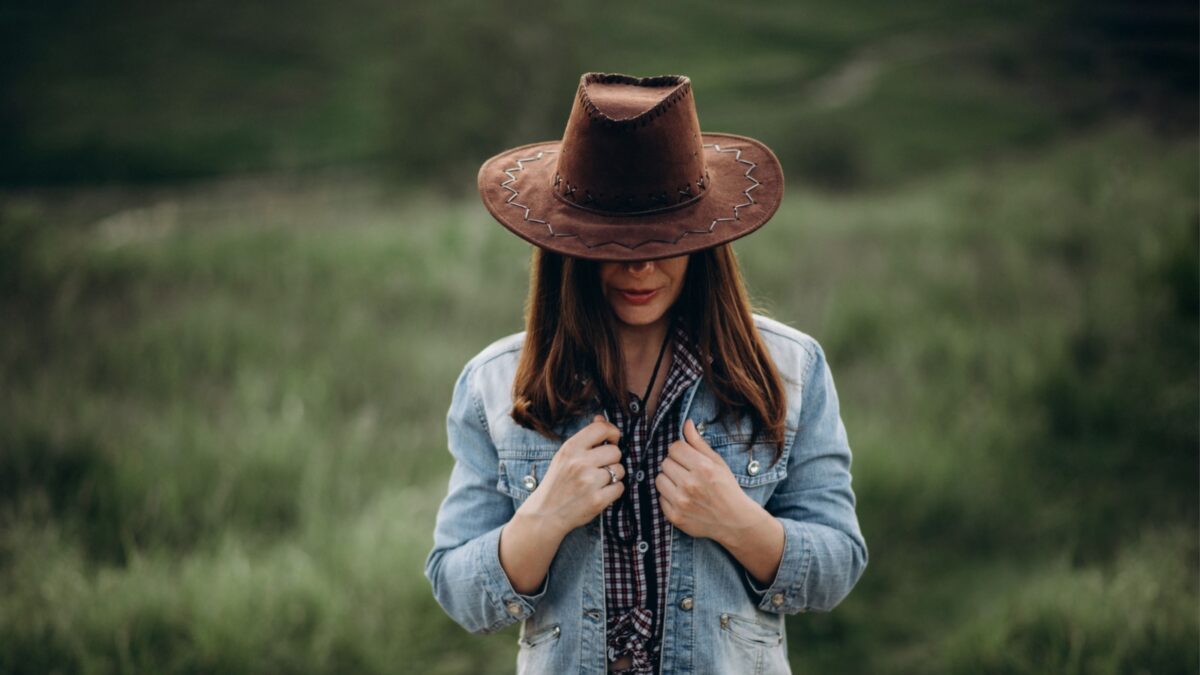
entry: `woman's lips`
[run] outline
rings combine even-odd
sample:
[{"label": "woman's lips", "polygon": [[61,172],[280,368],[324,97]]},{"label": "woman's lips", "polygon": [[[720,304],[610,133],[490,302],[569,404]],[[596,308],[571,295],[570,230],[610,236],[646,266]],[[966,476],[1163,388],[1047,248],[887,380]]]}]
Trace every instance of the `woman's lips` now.
[{"label": "woman's lips", "polygon": [[623,290],[620,292],[624,299],[628,302],[635,305],[642,305],[651,301],[657,293],[657,290],[651,290],[639,293]]}]

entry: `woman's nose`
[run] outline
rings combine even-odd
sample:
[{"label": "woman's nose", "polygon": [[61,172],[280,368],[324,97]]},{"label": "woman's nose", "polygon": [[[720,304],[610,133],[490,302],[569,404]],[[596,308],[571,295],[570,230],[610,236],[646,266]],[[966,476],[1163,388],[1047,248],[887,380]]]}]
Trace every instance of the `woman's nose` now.
[{"label": "woman's nose", "polygon": [[653,261],[638,261],[627,263],[626,267],[630,274],[641,275],[650,272],[653,268]]}]

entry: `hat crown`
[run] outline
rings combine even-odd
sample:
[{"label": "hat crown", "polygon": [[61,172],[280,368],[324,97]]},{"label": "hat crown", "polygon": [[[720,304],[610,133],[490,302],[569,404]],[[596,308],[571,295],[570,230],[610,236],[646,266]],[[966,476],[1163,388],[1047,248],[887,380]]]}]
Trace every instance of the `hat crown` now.
[{"label": "hat crown", "polygon": [[638,215],[675,209],[695,202],[705,195],[711,183],[705,162],[701,133],[689,78],[674,75],[640,78],[619,74],[585,73],[581,79],[559,151],[552,189],[557,199],[576,208],[612,215]]},{"label": "hat crown", "polygon": [[691,91],[690,80],[685,76],[675,76],[671,75],[639,78],[617,74],[588,73],[583,75],[579,87],[579,98],[592,117],[616,125],[630,125],[645,124]]},{"label": "hat crown", "polygon": [[586,73],[581,77],[562,138],[511,147],[485,161],[477,174],[478,190],[487,209],[505,228],[541,249],[583,259],[603,261],[655,260],[688,254],[731,242],[761,227],[779,209],[784,187],[782,167],[770,148],[754,138],[730,133],[701,132],[689,78],[676,75],[641,78],[618,74]]}]

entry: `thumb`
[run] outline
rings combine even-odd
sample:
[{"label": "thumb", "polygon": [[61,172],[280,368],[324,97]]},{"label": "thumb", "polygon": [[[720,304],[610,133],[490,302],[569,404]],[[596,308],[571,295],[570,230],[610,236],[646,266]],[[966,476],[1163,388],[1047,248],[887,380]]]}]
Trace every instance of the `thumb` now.
[{"label": "thumb", "polygon": [[684,436],[689,445],[699,450],[710,457],[719,457],[719,454],[714,451],[707,443],[696,428],[694,423],[690,418],[685,422],[684,429]]}]

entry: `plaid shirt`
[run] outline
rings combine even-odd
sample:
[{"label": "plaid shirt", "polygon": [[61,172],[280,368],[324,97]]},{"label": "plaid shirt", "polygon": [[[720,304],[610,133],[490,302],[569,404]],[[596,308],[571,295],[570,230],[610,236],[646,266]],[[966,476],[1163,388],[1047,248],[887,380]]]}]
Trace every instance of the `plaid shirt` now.
[{"label": "plaid shirt", "polygon": [[[604,540],[604,571],[607,614],[607,657],[610,664],[626,654],[632,654],[631,673],[653,673],[658,661],[662,630],[661,619],[664,613],[672,527],[661,511],[655,479],[666,456],[669,444],[675,441],[680,419],[679,398],[704,372],[682,324],[673,322],[672,360],[653,419],[649,423],[644,415],[630,415],[622,410],[607,410],[610,421],[620,429],[628,450],[625,462],[627,489],[620,499],[626,500],[619,522],[622,538],[631,539],[636,532],[627,526],[635,519],[641,526],[643,544],[622,545],[607,529]],[[644,503],[639,478],[648,487],[650,522],[642,524]],[[631,409],[640,409],[644,404],[636,394],[631,394]],[[654,597],[650,597],[648,573],[656,574]],[[604,511],[604,524],[609,526],[615,502]],[[652,572],[643,561],[646,555],[654,562]],[[638,466],[644,457],[648,461],[640,476]]]}]

